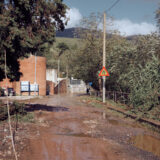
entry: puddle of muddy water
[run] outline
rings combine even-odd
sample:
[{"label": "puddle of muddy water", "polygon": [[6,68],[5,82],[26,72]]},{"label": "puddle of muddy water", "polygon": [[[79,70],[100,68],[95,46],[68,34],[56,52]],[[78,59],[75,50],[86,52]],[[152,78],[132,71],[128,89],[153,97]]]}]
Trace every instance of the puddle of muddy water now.
[{"label": "puddle of muddy water", "polygon": [[87,134],[81,133],[77,133],[63,134],[59,134],[61,133],[55,135],[67,136],[80,137],[90,137],[92,136]]},{"label": "puddle of muddy water", "polygon": [[108,122],[113,125],[120,125],[118,121],[113,119],[108,119]]},{"label": "puddle of muddy water", "polygon": [[139,136],[135,136],[130,139],[130,142],[134,144],[134,146],[135,146],[141,149],[146,151],[151,152],[155,155],[160,156],[160,139],[157,138],[150,135],[137,135]]},{"label": "puddle of muddy water", "polygon": [[113,125],[116,126],[130,127],[133,128],[140,128],[142,127],[138,124],[136,123],[128,123],[120,121],[113,119],[108,119],[107,117],[108,122]]}]

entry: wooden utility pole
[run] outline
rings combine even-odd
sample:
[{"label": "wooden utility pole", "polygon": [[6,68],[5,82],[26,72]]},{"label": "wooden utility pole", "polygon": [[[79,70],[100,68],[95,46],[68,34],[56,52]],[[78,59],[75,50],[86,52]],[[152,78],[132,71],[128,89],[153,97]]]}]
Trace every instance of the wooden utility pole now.
[{"label": "wooden utility pole", "polygon": [[[103,67],[106,67],[106,62],[105,64],[106,58],[106,13],[104,12],[103,28]],[[103,103],[105,103],[105,82],[106,78],[107,77],[103,76]]]}]

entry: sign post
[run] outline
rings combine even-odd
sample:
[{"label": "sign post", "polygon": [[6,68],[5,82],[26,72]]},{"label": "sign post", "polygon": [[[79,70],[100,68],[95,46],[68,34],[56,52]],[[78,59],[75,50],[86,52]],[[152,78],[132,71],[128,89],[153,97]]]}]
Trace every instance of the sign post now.
[{"label": "sign post", "polygon": [[104,66],[103,67],[101,71],[100,70],[99,76],[102,76],[103,78],[103,103],[105,103],[105,80],[106,76],[110,76],[108,72]]},{"label": "sign post", "polygon": [[[105,60],[106,62],[106,14],[104,11],[104,15],[103,28],[103,67],[106,67]],[[103,76],[103,103],[105,103],[105,82],[106,78],[107,77]]]}]

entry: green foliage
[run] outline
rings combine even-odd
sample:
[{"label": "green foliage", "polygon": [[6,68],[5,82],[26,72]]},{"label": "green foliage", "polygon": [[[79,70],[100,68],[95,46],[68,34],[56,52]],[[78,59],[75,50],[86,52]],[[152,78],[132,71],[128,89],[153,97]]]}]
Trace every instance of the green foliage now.
[{"label": "green foliage", "polygon": [[[73,64],[74,59],[77,55],[77,50],[79,50],[84,43],[83,43],[81,39],[73,38],[56,38],[56,40],[55,42],[50,49],[49,53],[46,55],[47,61],[47,68],[51,68],[57,69],[58,63],[58,57],[60,61],[60,70],[61,74],[63,71],[63,77],[67,77],[66,76],[70,77],[72,76]],[[59,47],[61,44],[66,47],[65,48],[64,53],[62,52],[63,54],[59,53],[62,51]]]},{"label": "green foliage", "polygon": [[98,78],[97,74],[101,67],[101,50],[98,45],[94,44],[96,45],[86,43],[86,44],[83,49],[79,51],[75,57],[73,59],[73,64],[71,64],[72,68],[71,66],[72,70],[73,68],[72,72],[75,78],[82,79],[87,83],[89,82],[93,82],[93,84],[94,88],[98,89],[99,88],[98,83]]},{"label": "green foliage", "polygon": [[[23,109],[25,108],[25,104],[16,102],[15,100],[12,104],[8,104],[10,105],[10,114],[13,115],[18,115],[18,114],[22,115],[22,116],[27,114],[27,112]],[[7,105],[6,105],[1,102],[0,105],[0,120],[4,120],[8,118],[8,114]]]},{"label": "green foliage", "polygon": [[19,71],[19,66],[18,59],[26,56],[30,53],[39,55],[43,55],[44,53],[48,52],[50,46],[53,44],[55,36],[55,30],[63,30],[67,19],[64,23],[63,19],[67,18],[65,16],[67,7],[62,0],[56,0],[52,1],[42,0],[37,1],[35,0],[11,0],[9,1],[1,1],[0,4],[0,51],[1,49],[0,58],[0,80],[4,79],[4,56],[6,51],[7,59],[7,69],[8,77],[11,81],[15,80],[19,80],[21,74]]},{"label": "green foliage", "polygon": [[151,108],[152,108],[158,105],[158,97],[160,94],[160,82],[159,84],[160,76],[160,62],[158,58],[153,55],[152,59],[145,64],[145,66],[139,65],[139,67],[132,66],[133,68],[127,75],[129,84],[131,89],[130,99],[134,107],[139,107],[136,109],[143,111],[143,112],[151,110]]},{"label": "green foliage", "polygon": [[69,50],[69,48],[67,44],[63,42],[59,43],[58,42],[57,48],[59,49],[59,53],[58,57],[59,57],[67,50]]},{"label": "green foliage", "polygon": [[[134,107],[133,109],[144,113],[151,110],[159,104],[158,98],[160,94],[160,55],[159,49],[160,41],[159,36],[155,33],[150,35],[142,36],[136,36],[133,40],[128,40],[124,37],[117,34],[113,34],[109,37],[107,37],[106,44],[106,67],[110,74],[110,77],[107,77],[106,82],[106,86],[107,90],[125,92],[129,93],[129,100],[128,104]],[[82,32],[81,37],[84,44],[77,52],[71,64],[72,72],[75,78],[83,79],[86,82],[93,82],[93,86],[95,89],[99,89],[98,78],[97,73],[102,67],[102,39],[100,35],[102,35],[97,26],[98,22],[95,17],[91,17],[88,21],[84,19],[83,23],[85,23],[88,28],[87,32]],[[92,24],[93,18],[94,20]]]},{"label": "green foliage", "polygon": [[23,103],[21,103],[14,101],[11,106],[14,110],[15,113],[18,114],[24,115],[28,112],[25,111],[25,104]]},{"label": "green foliage", "polygon": [[[0,87],[0,96],[4,96],[4,92],[3,88]],[[1,105],[1,101],[0,103]]]},{"label": "green foliage", "polygon": [[159,7],[156,12],[157,25],[159,29],[159,33],[160,31],[160,4]]},{"label": "green foliage", "polygon": [[19,122],[33,123],[35,122],[34,117],[34,113],[32,112],[30,113],[28,113],[24,115],[21,114],[13,115],[14,119],[15,119]]},{"label": "green foliage", "polygon": [[93,82],[93,87],[97,89],[99,89],[98,78],[97,73],[98,75],[98,71],[101,69],[102,45],[102,34],[99,28],[98,27],[101,17],[98,13],[97,15],[91,14],[89,18],[86,18],[82,19],[81,24],[85,29],[79,28],[77,30],[76,35],[77,33],[79,38],[80,37],[83,44],[80,49],[78,49],[74,56],[71,60],[72,60],[72,63],[70,63],[71,72],[72,76],[79,79],[83,79],[86,83],[91,82]]},{"label": "green foliage", "polygon": [[129,92],[129,85],[128,87],[127,82],[124,78],[123,80],[120,78],[124,76],[122,75],[126,73],[129,71],[129,67],[128,67],[131,62],[133,57],[134,57],[135,51],[135,47],[131,42],[126,40],[125,38],[121,37],[118,35],[113,35],[111,38],[107,39],[106,50],[107,55],[106,56],[106,67],[108,70],[110,74],[110,77],[107,77],[106,84],[106,86],[107,90],[112,91],[118,91]]}]

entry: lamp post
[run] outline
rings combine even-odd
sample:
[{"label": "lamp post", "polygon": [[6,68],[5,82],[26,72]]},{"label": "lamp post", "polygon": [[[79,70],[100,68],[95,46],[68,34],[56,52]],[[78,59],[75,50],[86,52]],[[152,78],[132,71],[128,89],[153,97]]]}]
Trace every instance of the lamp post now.
[{"label": "lamp post", "polygon": [[35,76],[34,89],[34,96],[36,96],[36,70],[37,60],[37,56],[35,52]]}]

